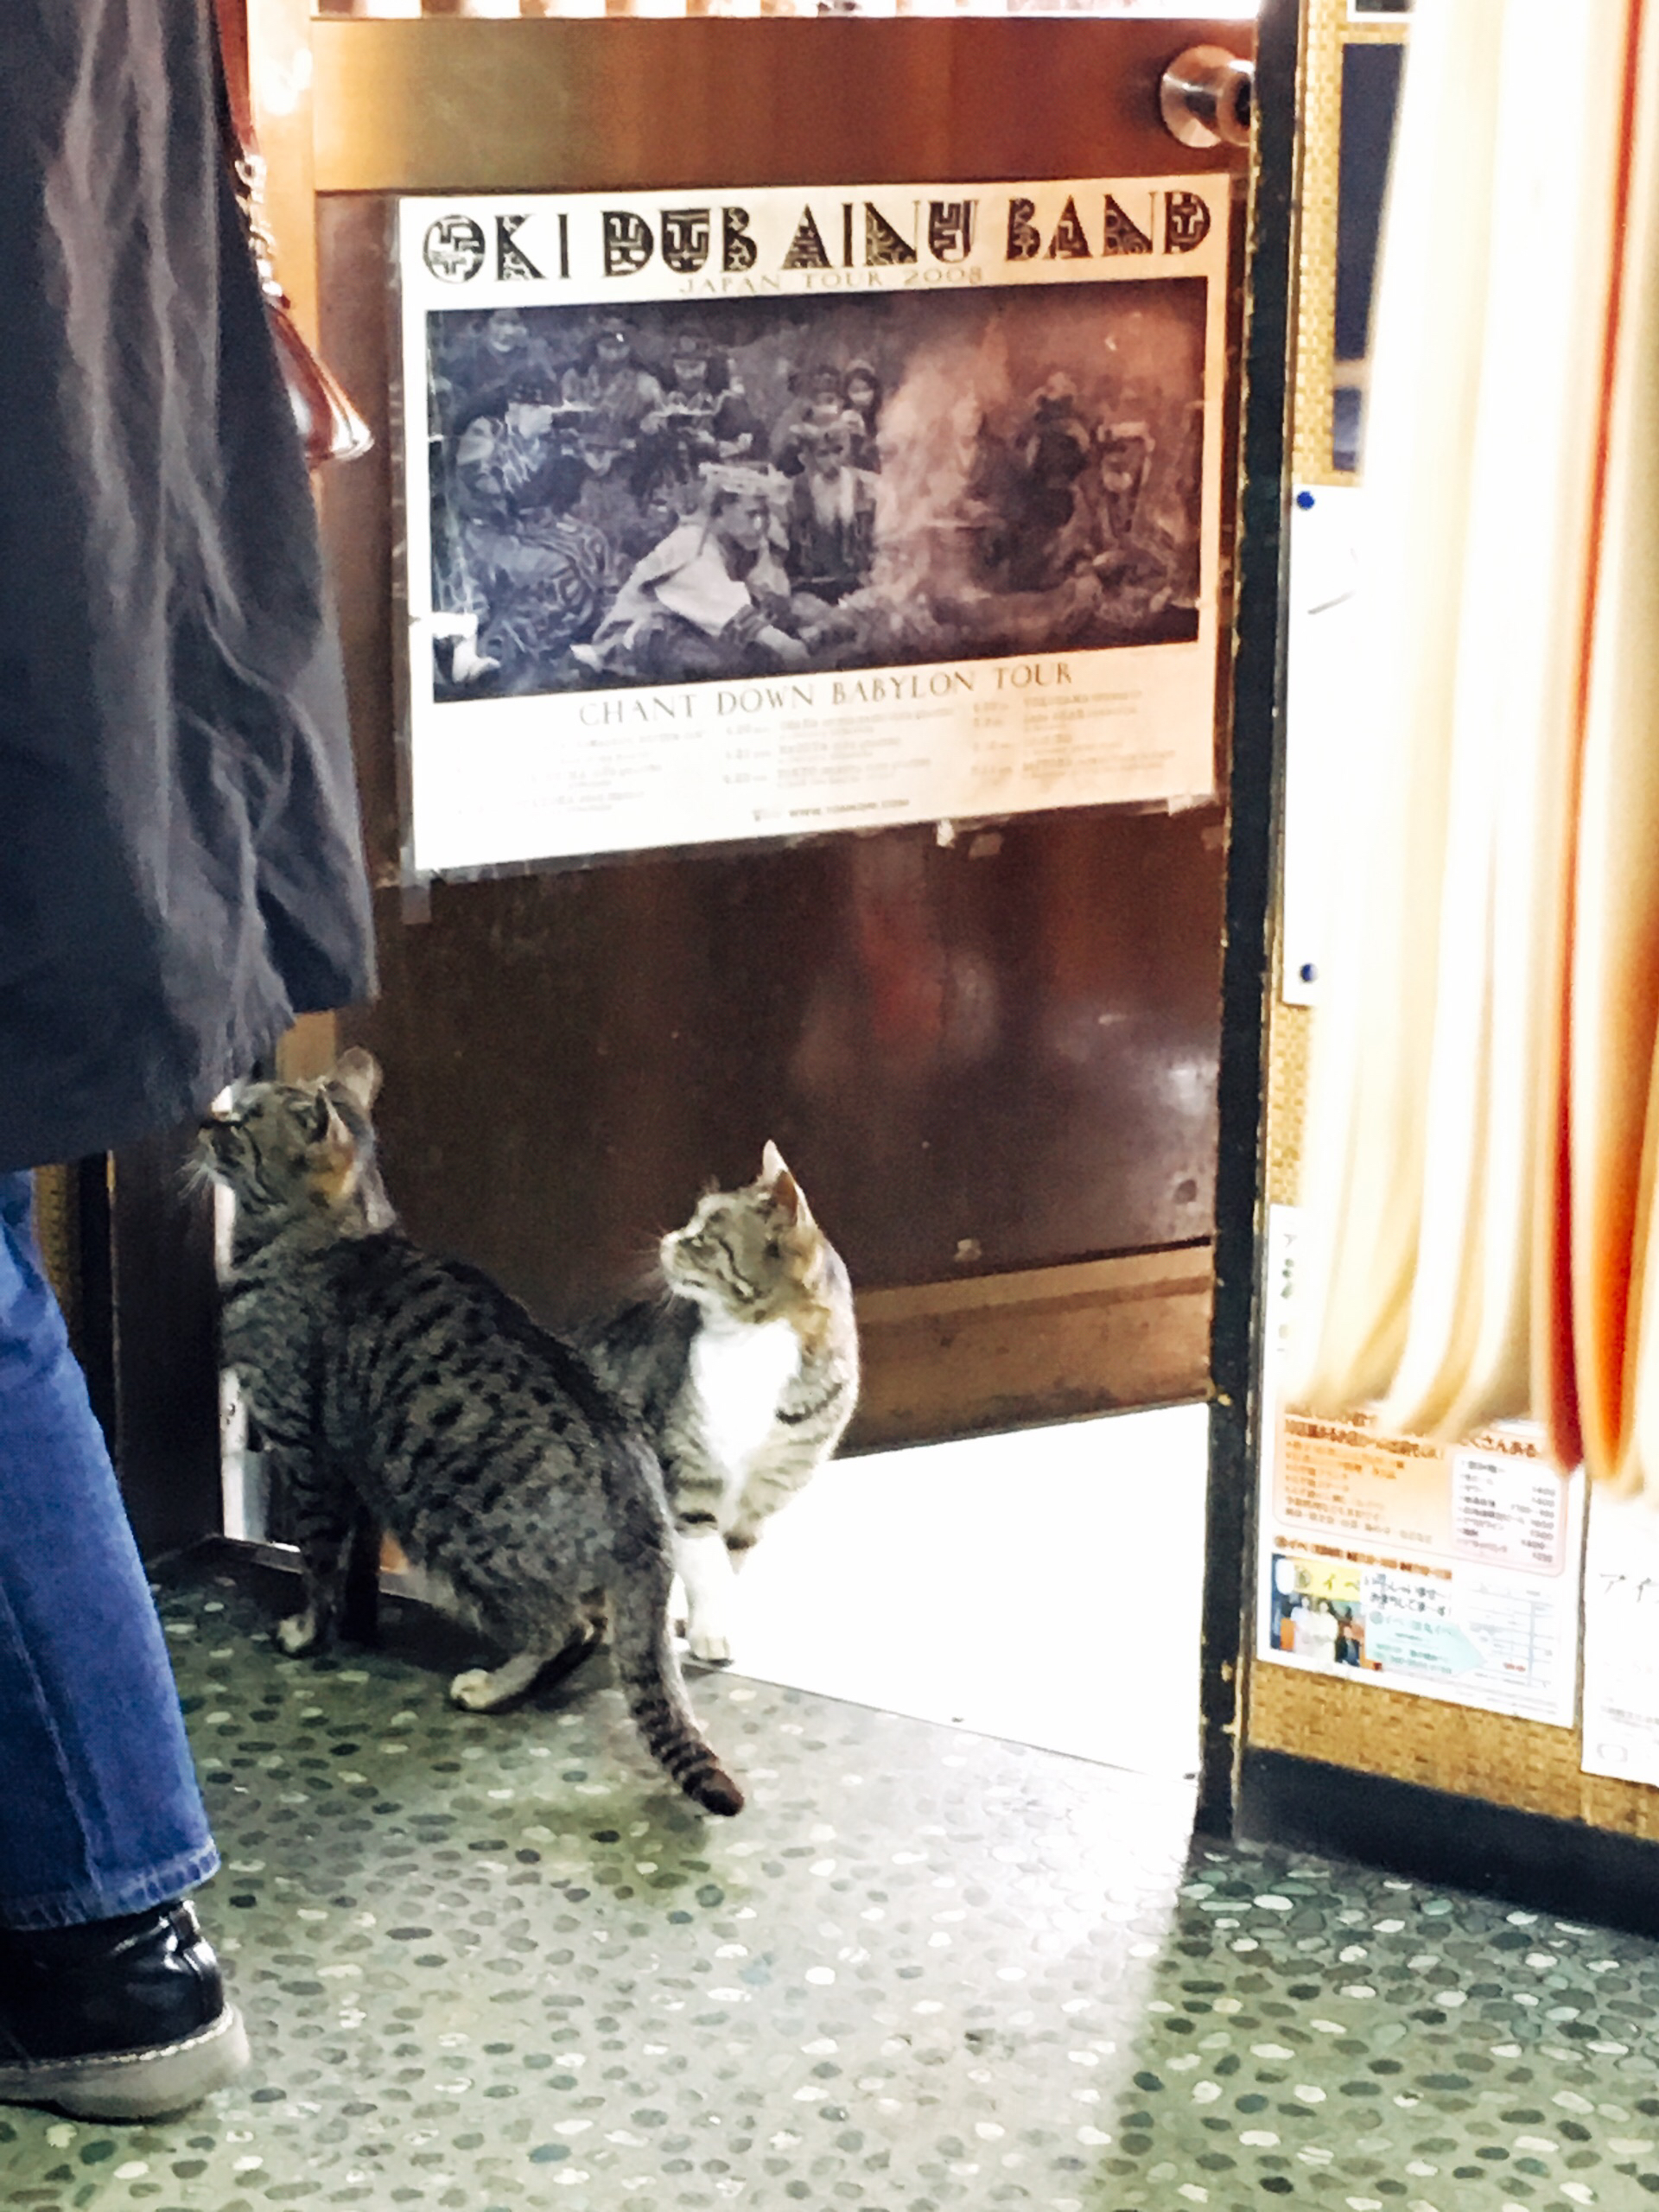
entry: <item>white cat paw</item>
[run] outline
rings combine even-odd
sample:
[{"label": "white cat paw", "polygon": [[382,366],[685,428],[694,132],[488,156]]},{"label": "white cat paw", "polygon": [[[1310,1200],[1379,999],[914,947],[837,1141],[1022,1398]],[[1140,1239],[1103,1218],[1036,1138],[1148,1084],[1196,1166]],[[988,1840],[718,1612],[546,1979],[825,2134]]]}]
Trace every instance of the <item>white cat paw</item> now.
[{"label": "white cat paw", "polygon": [[712,1632],[702,1626],[693,1626],[688,1637],[688,1648],[692,1657],[704,1663],[715,1665],[728,1665],[733,1656],[729,1638],[726,1635]]},{"label": "white cat paw", "polygon": [[314,1615],[309,1611],[281,1619],[271,1632],[277,1649],[288,1656],[300,1656],[314,1649],[318,1640]]},{"label": "white cat paw", "polygon": [[483,1669],[473,1669],[457,1675],[449,1684],[449,1697],[457,1705],[470,1711],[487,1711],[499,1700],[500,1692],[492,1672]]}]

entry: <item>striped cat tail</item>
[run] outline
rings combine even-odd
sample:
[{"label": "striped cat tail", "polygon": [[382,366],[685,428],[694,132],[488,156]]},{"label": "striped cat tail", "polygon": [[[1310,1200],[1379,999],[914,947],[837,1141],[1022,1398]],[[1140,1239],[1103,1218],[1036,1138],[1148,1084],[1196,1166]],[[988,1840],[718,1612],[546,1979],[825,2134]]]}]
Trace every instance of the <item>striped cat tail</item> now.
[{"label": "striped cat tail", "polygon": [[631,1578],[611,1595],[612,1637],[617,1675],[631,1713],[651,1754],[689,1797],[709,1813],[729,1817],[742,1810],[745,1798],[701,1735],[684,1691],[678,1662],[667,1630],[667,1584],[653,1586],[655,1578]]}]

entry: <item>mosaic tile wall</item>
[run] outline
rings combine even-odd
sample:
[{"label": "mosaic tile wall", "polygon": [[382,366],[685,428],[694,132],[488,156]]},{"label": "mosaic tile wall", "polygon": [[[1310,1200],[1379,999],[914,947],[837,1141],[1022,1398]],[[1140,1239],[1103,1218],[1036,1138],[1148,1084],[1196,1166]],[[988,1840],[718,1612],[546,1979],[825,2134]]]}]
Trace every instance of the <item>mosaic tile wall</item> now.
[{"label": "mosaic tile wall", "polygon": [[738,1821],[704,1823],[645,1764],[601,1671],[493,1719],[449,1708],[441,1668],[395,1624],[385,1649],[323,1667],[276,1659],[260,1637],[268,1596],[211,1577],[161,1596],[227,1868],[202,1900],[255,2042],[252,2071],[194,2113],[165,2126],[106,2129],[10,2108],[0,2118],[0,2205],[250,2212],[285,2205],[636,2212],[734,2205],[747,2212],[943,2212],[943,2208],[1244,2212],[1281,2197],[1356,2212],[1559,2212],[1589,2204],[1629,2212],[1659,2200],[1659,1948],[1314,1861],[1189,1845],[1182,1791],[1082,1763],[722,1675],[694,1685],[709,1734],[752,1791]]}]

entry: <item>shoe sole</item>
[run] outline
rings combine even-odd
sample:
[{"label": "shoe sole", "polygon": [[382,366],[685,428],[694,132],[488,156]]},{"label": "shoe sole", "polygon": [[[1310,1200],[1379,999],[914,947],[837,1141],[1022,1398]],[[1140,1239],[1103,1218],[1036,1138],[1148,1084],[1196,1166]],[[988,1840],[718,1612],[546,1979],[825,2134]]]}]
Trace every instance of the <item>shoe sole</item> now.
[{"label": "shoe sole", "polygon": [[202,2097],[231,2082],[249,2063],[249,2047],[243,2022],[228,2004],[218,2018],[198,2034],[176,2044],[120,2053],[100,2053],[64,2059],[0,2063],[0,2102],[48,2106],[73,2118],[105,2121],[141,2120],[166,2118],[188,2108]]}]

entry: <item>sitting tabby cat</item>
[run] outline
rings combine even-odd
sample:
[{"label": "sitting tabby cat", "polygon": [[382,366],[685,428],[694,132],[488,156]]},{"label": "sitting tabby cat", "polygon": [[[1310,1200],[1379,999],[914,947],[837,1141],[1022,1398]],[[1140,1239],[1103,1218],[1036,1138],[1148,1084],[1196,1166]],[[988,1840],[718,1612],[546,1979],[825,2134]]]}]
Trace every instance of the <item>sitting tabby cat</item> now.
[{"label": "sitting tabby cat", "polygon": [[855,1408],[860,1371],[851,1286],[843,1263],[810,1215],[805,1198],[774,1144],[767,1142],[759,1180],[737,1191],[706,1195],[685,1227],[664,1237],[659,1249],[666,1296],[633,1303],[581,1334],[598,1371],[640,1414],[661,1456],[676,1531],[675,1554],[687,1595],[689,1649],[703,1662],[729,1660],[733,1570],[755,1542],[762,1525],[832,1455]]},{"label": "sitting tabby cat", "polygon": [[201,1126],[207,1171],[237,1196],[232,1259],[224,1310],[225,1350],[294,1499],[308,1610],[279,1625],[276,1641],[291,1654],[325,1644],[335,1623],[359,1499],[454,1609],[513,1655],[493,1671],[463,1672],[450,1686],[458,1704],[485,1711],[524,1691],[555,1658],[572,1664],[596,1638],[592,1617],[607,1608],[620,1688],[649,1751],[688,1795],[712,1813],[735,1815],[744,1800],[700,1736],[684,1694],[666,1622],[673,1559],[660,1470],[650,1446],[574,1350],[544,1331],[483,1274],[420,1251],[401,1233],[378,1172],[369,1111],[380,1076],[369,1054],[350,1050],[321,1083],[245,1084],[227,1111]]}]

